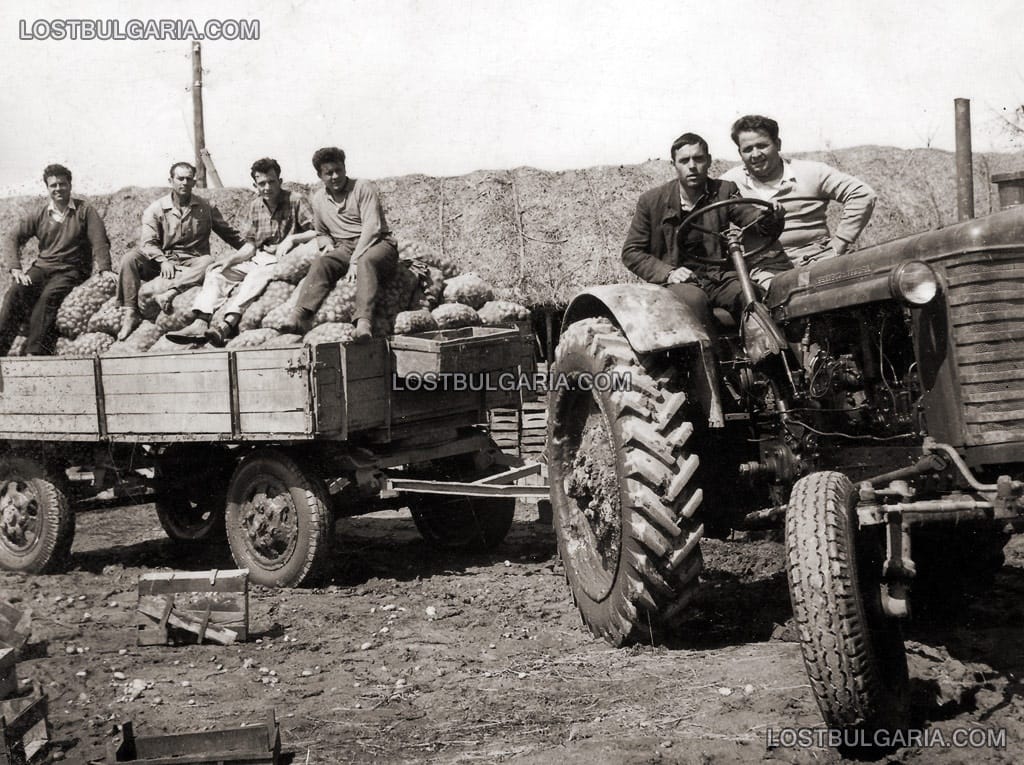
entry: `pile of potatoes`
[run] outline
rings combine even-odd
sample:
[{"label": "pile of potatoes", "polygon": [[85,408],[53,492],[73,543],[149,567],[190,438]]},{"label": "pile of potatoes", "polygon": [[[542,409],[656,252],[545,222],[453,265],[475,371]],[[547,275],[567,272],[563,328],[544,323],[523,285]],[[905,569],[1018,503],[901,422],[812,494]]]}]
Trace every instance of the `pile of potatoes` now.
[{"label": "pile of potatoes", "polygon": [[[373,335],[407,334],[470,326],[504,326],[530,318],[528,309],[518,304],[494,298],[494,289],[474,272],[458,274],[455,263],[418,242],[400,246],[400,261],[394,273],[381,284],[372,320]],[[57,314],[59,356],[125,355],[152,352],[181,352],[189,347],[171,343],[164,335],[183,328],[193,320],[192,307],[200,287],[195,287],[177,294],[168,311],[161,311],[154,298],[169,286],[161,277],[144,284],[140,292],[140,306],[145,320],[125,341],[115,341],[124,314],[115,297],[117,279],[112,273],[94,275],[67,295]],[[305,336],[281,333],[284,318],[297,302],[301,286],[314,257],[288,255],[275,268],[274,277],[261,296],[246,308],[239,323],[239,334],[228,343],[229,349],[352,341],[355,283],[342,279],[325,298],[313,318],[313,327]]]}]

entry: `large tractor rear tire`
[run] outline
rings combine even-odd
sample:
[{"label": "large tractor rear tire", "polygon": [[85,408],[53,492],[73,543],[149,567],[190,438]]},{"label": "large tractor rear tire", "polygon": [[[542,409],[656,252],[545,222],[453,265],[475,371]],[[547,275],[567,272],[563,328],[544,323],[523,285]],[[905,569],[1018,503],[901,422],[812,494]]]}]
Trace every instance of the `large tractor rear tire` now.
[{"label": "large tractor rear tire", "polygon": [[[553,379],[559,382],[549,394],[549,472],[556,538],[568,581],[583,620],[593,633],[616,646],[664,639],[677,626],[696,592],[703,563],[699,543],[704,529],[695,515],[702,502],[702,490],[693,483],[699,460],[687,443],[693,431],[686,394],[667,379],[655,379],[643,367],[621,331],[605,318],[582,319],[566,330],[559,344]],[[626,382],[622,389],[594,388],[603,372]]]},{"label": "large tractor rear tire", "polygon": [[787,509],[785,530],[789,584],[794,615],[799,631],[803,657],[810,683],[827,727],[840,729],[897,731],[908,725],[909,683],[904,643],[898,621],[885,617],[881,604],[880,583],[884,550],[884,527],[874,526],[857,531],[855,488],[845,476],[836,472],[817,472],[800,479],[793,488]]}]

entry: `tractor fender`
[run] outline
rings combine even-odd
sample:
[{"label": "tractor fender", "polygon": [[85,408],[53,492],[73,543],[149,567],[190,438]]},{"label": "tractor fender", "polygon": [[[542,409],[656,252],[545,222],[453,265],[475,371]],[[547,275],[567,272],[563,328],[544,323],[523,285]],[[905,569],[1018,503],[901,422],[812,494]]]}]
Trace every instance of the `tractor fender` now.
[{"label": "tractor fender", "polygon": [[711,338],[705,326],[691,310],[662,286],[650,284],[619,284],[592,287],[578,294],[569,305],[563,319],[563,328],[578,320],[596,317],[608,318],[621,329],[630,345],[639,356],[682,347],[696,346],[700,374],[696,375],[697,395],[710,427],[723,427],[724,420]]},{"label": "tractor fender", "polygon": [[691,345],[699,345],[703,348],[711,347],[711,339],[706,329],[689,308],[662,286],[651,284],[616,284],[592,287],[578,294],[569,305],[563,319],[563,327],[583,318],[602,316],[609,318],[622,330],[633,349],[640,355]]}]

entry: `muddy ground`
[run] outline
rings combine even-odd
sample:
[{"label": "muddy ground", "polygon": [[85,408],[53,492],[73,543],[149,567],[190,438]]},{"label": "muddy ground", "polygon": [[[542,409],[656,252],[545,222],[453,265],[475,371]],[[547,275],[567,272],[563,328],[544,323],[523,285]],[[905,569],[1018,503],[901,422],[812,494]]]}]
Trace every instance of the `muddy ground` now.
[{"label": "muddy ground", "polygon": [[[294,763],[573,763],[837,762],[840,754],[826,748],[769,748],[769,730],[822,724],[792,634],[781,543],[761,540],[705,541],[705,590],[682,647],[614,650],[581,628],[557,557],[552,529],[526,504],[506,541],[493,555],[456,555],[435,551],[420,539],[407,513],[390,513],[338,523],[339,551],[331,585],[313,590],[252,590],[249,642],[234,646],[138,647],[134,635],[137,576],[165,569],[233,568],[226,546],[191,553],[165,538],[151,505],[80,513],[70,573],[28,578],[0,573],[0,592],[33,611],[33,632],[18,674],[42,683],[50,698],[50,719],[65,762],[100,762],[118,722],[131,719],[139,735],[260,723],[275,709],[284,747]],[[958,617],[911,624],[907,634],[916,726],[951,734],[956,727],[1005,728],[1007,748],[951,749],[904,747],[885,757],[889,763],[1024,762],[1024,538],[1008,547],[1008,560],[989,595],[971,594]],[[134,679],[142,695],[129,692]]]}]

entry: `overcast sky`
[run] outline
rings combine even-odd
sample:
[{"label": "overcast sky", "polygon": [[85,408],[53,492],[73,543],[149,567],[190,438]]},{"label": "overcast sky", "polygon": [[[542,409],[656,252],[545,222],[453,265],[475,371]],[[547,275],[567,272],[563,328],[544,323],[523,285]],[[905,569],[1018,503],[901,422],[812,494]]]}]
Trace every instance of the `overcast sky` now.
[{"label": "overcast sky", "polygon": [[624,0],[344,0],[107,2],[0,2],[0,194],[43,192],[39,171],[51,161],[70,165],[78,191],[106,191],[129,185],[163,185],[170,162],[193,156],[190,46],[187,41],[20,41],[20,20],[79,18],[102,19],[259,19],[259,41],[203,43],[206,142],[226,185],[248,185],[248,165],[265,154],[280,160],[286,180],[313,181],[310,153],[321,145],[340,145],[348,152],[350,174],[372,178],[411,173],[446,175],[527,165],[553,170],[605,164],[630,164],[665,155],[673,137],[687,130],[703,133],[716,157],[735,158],[727,127],[741,113],[766,112],[782,124],[783,148],[795,151],[872,144],[953,148],[953,98],[972,98],[975,150],[1008,147],[992,126],[1000,110],[1012,110],[1024,100],[1024,32],[1020,0],[856,0]]}]

